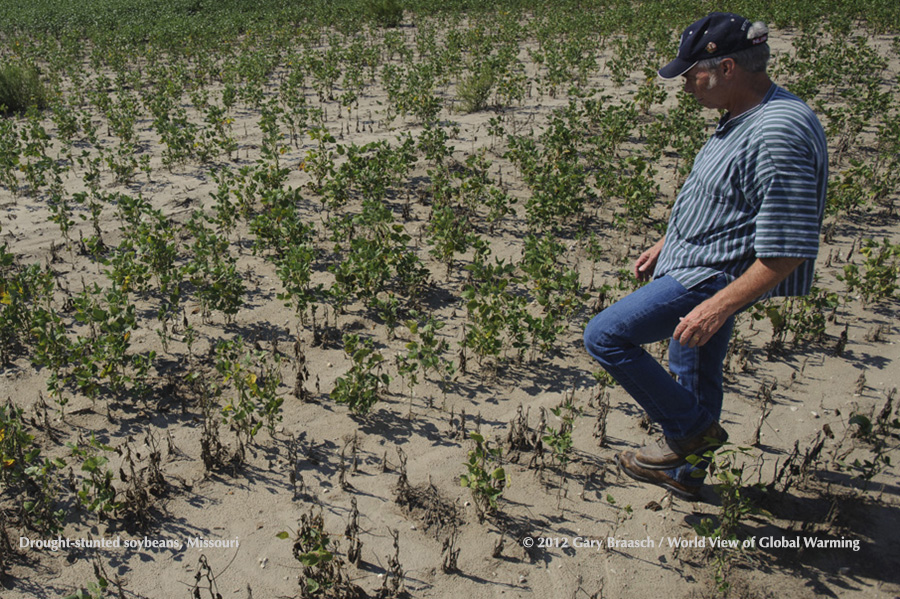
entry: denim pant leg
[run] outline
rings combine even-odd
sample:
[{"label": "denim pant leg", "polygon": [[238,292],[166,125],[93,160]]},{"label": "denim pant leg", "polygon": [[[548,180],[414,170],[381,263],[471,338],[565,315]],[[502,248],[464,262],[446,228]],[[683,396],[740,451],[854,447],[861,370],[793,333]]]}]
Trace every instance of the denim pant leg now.
[{"label": "denim pant leg", "polygon": [[733,315],[722,326],[702,347],[690,348],[672,340],[669,347],[669,368],[676,376],[679,383],[696,397],[702,409],[710,414],[712,423],[720,420],[723,396],[723,367],[734,324]]},{"label": "denim pant leg", "polygon": [[[595,316],[587,325],[584,336],[586,349],[662,428],[667,436],[675,440],[690,438],[705,430],[720,414],[722,401],[721,368],[733,323],[732,319],[713,337],[715,349],[711,352],[694,349],[687,356],[676,349],[678,381],[640,346],[671,337],[680,318],[728,284],[721,274],[688,290],[672,277],[664,276],[645,285]],[[696,393],[702,388],[702,402]]]}]

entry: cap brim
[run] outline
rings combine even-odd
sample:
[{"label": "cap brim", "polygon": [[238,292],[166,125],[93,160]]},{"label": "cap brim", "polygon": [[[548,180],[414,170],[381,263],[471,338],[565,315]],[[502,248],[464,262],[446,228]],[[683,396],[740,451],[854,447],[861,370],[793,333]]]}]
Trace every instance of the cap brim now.
[{"label": "cap brim", "polygon": [[691,69],[698,62],[689,62],[683,59],[677,57],[666,65],[658,70],[658,75],[665,79],[671,79],[682,75]]}]

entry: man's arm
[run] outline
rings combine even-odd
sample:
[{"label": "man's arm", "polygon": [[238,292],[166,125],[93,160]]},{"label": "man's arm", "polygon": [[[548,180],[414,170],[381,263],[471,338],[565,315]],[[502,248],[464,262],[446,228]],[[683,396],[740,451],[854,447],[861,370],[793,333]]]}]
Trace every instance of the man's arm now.
[{"label": "man's arm", "polygon": [[689,347],[702,346],[717,332],[729,317],[748,304],[773,288],[807,259],[782,257],[757,259],[747,271],[722,290],[697,306],[683,318],[673,333],[673,338],[678,342]]}]

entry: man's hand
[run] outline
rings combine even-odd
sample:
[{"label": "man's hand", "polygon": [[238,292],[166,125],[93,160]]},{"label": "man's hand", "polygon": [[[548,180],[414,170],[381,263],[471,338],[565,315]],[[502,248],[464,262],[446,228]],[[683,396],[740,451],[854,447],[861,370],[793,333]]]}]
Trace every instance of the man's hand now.
[{"label": "man's hand", "polygon": [[691,348],[704,345],[724,324],[731,315],[731,311],[727,313],[713,295],[713,297],[696,306],[692,311],[682,318],[673,335],[674,340]]},{"label": "man's hand", "polygon": [[640,281],[645,281],[650,279],[653,275],[657,262],[665,241],[665,236],[652,247],[642,253],[634,263],[634,276]]},{"label": "man's hand", "polygon": [[700,304],[681,319],[673,334],[674,340],[691,348],[704,345],[721,327],[729,317],[761,296],[782,281],[807,259],[782,257],[757,259],[746,272],[716,294]]}]

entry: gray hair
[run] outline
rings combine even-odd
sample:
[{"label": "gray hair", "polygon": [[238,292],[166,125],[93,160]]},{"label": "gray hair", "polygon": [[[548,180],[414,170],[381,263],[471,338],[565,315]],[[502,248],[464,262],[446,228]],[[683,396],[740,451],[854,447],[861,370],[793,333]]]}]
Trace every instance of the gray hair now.
[{"label": "gray hair", "polygon": [[[738,66],[747,71],[752,73],[765,72],[770,56],[770,48],[765,42],[746,49],[723,56],[705,59],[698,62],[696,66],[700,69],[705,70],[715,69],[726,58],[732,58]],[[747,38],[752,39],[768,34],[768,28],[765,23],[757,21],[752,24],[748,31]]]}]

